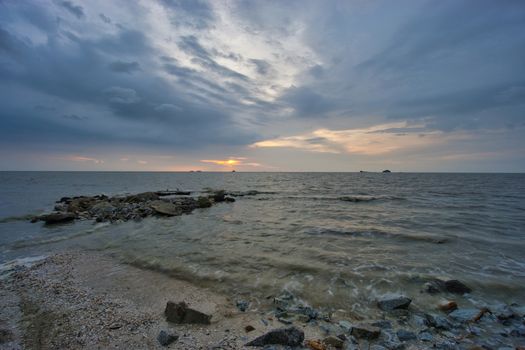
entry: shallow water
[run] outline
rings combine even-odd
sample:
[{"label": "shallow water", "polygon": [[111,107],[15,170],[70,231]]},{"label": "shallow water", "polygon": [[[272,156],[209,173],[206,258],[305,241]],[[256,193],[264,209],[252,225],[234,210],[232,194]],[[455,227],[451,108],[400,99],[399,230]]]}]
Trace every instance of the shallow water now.
[{"label": "shallow water", "polygon": [[[419,293],[425,277],[459,278],[475,290],[468,298],[457,299],[463,306],[516,302],[525,304],[525,174],[289,173],[172,173],[2,172],[0,176],[0,261],[76,248],[103,251],[133,265],[156,270],[256,302],[285,290],[290,290],[315,307],[352,309],[357,313],[374,313],[373,300],[386,293],[403,292],[414,298],[414,306],[424,309],[434,306],[440,298]],[[111,195],[163,189],[201,190],[211,188],[235,191],[258,190],[260,195],[239,197],[234,204],[222,203],[208,209],[199,209],[189,215],[170,218],[149,218],[140,222],[94,224],[87,221],[48,227],[16,218],[52,209],[55,200],[63,196],[105,194]]]}]

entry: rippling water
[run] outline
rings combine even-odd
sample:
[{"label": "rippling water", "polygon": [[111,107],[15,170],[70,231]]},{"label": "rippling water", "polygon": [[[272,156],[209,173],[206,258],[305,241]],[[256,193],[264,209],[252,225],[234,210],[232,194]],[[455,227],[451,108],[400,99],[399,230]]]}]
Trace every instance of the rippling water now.
[{"label": "rippling water", "polygon": [[[525,174],[297,173],[172,173],[4,172],[0,174],[0,261],[22,256],[39,255],[72,248],[104,251],[128,263],[148,269],[154,269],[224,292],[257,301],[283,290],[292,291],[316,307],[353,309],[357,312],[375,312],[371,302],[380,295],[391,292],[403,292],[412,296],[416,307],[424,308],[435,304],[435,297],[418,293],[425,278],[438,277],[461,279],[476,291],[462,302],[476,304],[507,302],[525,303]],[[189,215],[170,218],[150,218],[142,221],[116,224],[96,224],[85,222],[47,227],[16,218],[52,209],[54,201],[63,196],[105,194],[111,195],[163,189],[202,191],[207,188],[235,191],[258,190],[258,195],[241,197],[233,204],[219,204],[209,209],[200,209]]]}]

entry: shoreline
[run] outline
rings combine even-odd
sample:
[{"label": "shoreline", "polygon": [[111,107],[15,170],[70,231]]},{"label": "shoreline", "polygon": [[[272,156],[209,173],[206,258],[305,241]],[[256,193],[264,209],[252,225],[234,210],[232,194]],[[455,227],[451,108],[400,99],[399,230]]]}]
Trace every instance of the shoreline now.
[{"label": "shoreline", "polygon": [[[118,263],[114,259],[100,253],[76,252],[59,253],[35,262],[28,266],[13,266],[12,272],[0,280],[0,327],[3,337],[0,349],[55,349],[59,348],[76,349],[116,348],[181,349],[254,349],[243,345],[257,336],[284,325],[274,319],[269,319],[259,311],[240,312],[235,306],[235,302],[211,290],[198,287],[188,282],[175,279],[162,274]],[[177,302],[183,301],[202,312],[212,315],[211,325],[173,324],[167,322],[164,315],[165,304],[171,300]],[[178,340],[166,348],[156,340],[161,330],[180,336]],[[302,328],[309,338],[321,336],[315,328],[308,325]],[[248,325],[255,329],[248,333],[245,329]]]}]

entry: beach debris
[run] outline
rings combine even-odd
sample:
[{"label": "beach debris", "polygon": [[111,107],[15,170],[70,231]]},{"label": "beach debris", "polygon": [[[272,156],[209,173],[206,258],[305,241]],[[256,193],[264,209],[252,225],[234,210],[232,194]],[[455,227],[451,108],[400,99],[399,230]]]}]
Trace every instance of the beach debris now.
[{"label": "beach debris", "polygon": [[377,304],[380,309],[384,311],[390,311],[400,309],[407,309],[409,306],[412,300],[409,298],[405,296],[401,295],[397,295],[395,296],[387,296],[382,299],[378,300]]},{"label": "beach debris", "polygon": [[262,335],[247,343],[246,346],[250,346],[261,347],[267,345],[275,345],[298,346],[302,345],[304,338],[304,332],[296,327],[292,326],[293,327],[281,328],[272,330]]},{"label": "beach debris", "polygon": [[158,342],[163,346],[168,346],[177,340],[178,340],[179,336],[175,333],[168,333],[167,331],[161,330],[158,335],[157,338]]},{"label": "beach debris", "polygon": [[381,332],[381,329],[370,324],[366,323],[362,323],[352,326],[351,335],[359,339],[374,339],[378,338]]},{"label": "beach debris", "polygon": [[305,346],[313,350],[326,350],[326,346],[319,340],[310,339],[312,340],[308,340],[305,342]]},{"label": "beach debris", "polygon": [[454,301],[447,300],[447,301],[440,302],[438,305],[438,309],[444,312],[446,312],[448,313],[453,311],[457,309],[458,307],[457,303]]},{"label": "beach debris", "polygon": [[189,307],[185,302],[176,303],[168,300],[164,313],[166,317],[167,321],[180,324],[182,323],[191,324],[210,324],[211,318],[212,316],[196,310]]}]

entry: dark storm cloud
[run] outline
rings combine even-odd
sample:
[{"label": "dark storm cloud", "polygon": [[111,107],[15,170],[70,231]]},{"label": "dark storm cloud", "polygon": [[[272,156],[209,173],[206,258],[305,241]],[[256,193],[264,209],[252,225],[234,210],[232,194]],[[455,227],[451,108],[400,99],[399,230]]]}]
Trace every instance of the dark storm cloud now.
[{"label": "dark storm cloud", "polygon": [[[19,37],[4,28],[0,28],[0,61],[4,63],[0,69],[1,86],[16,86],[18,89],[5,89],[2,99],[14,102],[9,108],[4,104],[1,117],[2,121],[1,135],[6,142],[9,132],[18,128],[26,135],[28,142],[49,141],[63,133],[68,134],[63,139],[90,142],[95,138],[99,144],[124,141],[134,143],[177,145],[184,148],[221,143],[232,144],[249,143],[254,140],[254,135],[237,129],[227,111],[208,104],[210,99],[200,102],[189,97],[188,84],[179,88],[143,69],[138,60],[150,67],[156,66],[151,54],[155,52],[145,35],[135,30],[122,30],[94,39],[76,35],[70,36],[67,30],[58,27],[48,33],[52,34],[47,42],[36,45]],[[210,97],[213,89],[217,100],[231,102],[235,108],[235,100],[228,100],[227,90],[191,70],[166,63],[164,69],[193,84],[199,83],[208,87],[201,95]],[[17,102],[33,97],[38,95],[47,105],[57,100],[62,105],[78,106],[79,112],[64,114],[59,120],[49,111],[40,109],[37,115]],[[220,65],[214,65],[212,58],[205,58],[212,69],[235,78],[243,78],[233,72],[221,69]],[[82,117],[84,108],[94,109],[101,117],[86,119]],[[66,121],[82,121],[83,129],[75,129],[74,125],[61,123],[60,119]],[[116,73],[135,73],[107,75],[107,68]],[[136,126],[125,126],[121,123],[127,120]],[[53,14],[42,12],[41,16]],[[48,120],[50,126],[43,127]],[[144,128],[150,132],[144,133]]]},{"label": "dark storm cloud", "polygon": [[84,11],[82,6],[77,5],[70,1],[64,0],[62,1],[58,1],[58,4],[72,14],[79,19],[81,19],[85,16]]}]

